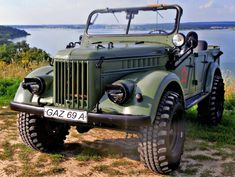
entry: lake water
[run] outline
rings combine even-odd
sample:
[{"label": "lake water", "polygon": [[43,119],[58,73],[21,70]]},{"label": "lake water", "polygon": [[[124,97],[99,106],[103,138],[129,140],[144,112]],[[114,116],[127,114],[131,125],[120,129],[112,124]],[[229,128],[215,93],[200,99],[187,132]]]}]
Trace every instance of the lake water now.
[{"label": "lake water", "polygon": [[[79,37],[83,32],[83,30],[74,29],[46,28],[21,28],[31,34],[31,35],[23,38],[19,38],[14,40],[14,42],[25,40],[30,44],[30,47],[35,47],[40,48],[46,51],[52,55],[50,56],[54,56],[58,50],[64,49],[67,44],[72,41],[74,41],[72,42],[78,41]],[[221,46],[221,50],[225,53],[224,54],[221,58],[222,68],[230,69],[234,74],[235,72],[235,30],[231,30],[228,29],[224,30],[196,30],[199,36],[199,39],[207,40],[209,44],[213,45],[217,45]],[[186,35],[188,31],[183,31]]]}]

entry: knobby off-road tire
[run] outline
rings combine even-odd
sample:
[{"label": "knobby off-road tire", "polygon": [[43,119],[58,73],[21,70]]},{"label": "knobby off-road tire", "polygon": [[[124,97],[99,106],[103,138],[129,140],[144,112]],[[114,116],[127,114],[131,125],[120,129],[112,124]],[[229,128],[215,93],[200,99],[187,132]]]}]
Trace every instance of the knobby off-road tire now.
[{"label": "knobby off-road tire", "polygon": [[67,134],[68,134],[69,126],[65,124],[55,122],[47,119],[41,118],[35,115],[25,113],[21,112],[22,113],[19,113],[18,123],[18,127],[19,133],[24,143],[30,147],[36,150],[39,150],[45,152],[56,150],[63,145],[65,139]]},{"label": "knobby off-road tire", "polygon": [[216,125],[220,123],[223,115],[224,107],[224,96],[225,92],[224,89],[224,85],[222,77],[220,76],[215,75],[213,81],[212,90],[208,97],[207,97],[198,104],[198,119],[200,123],[208,125]]},{"label": "knobby off-road tire", "polygon": [[146,166],[154,172],[157,172],[162,174],[166,174],[178,168],[181,158],[182,153],[183,155],[183,149],[185,138],[185,130],[184,111],[183,102],[181,98],[177,93],[171,91],[167,91],[162,97],[157,111],[156,118],[154,124],[149,126],[143,127],[140,133],[140,139],[139,146],[138,150],[140,154],[140,159],[144,162]]}]

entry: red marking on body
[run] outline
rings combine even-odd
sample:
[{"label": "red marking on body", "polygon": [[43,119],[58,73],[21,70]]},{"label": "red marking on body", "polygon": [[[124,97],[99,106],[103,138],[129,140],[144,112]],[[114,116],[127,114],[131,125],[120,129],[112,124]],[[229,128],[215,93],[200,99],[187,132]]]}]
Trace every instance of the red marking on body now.
[{"label": "red marking on body", "polygon": [[183,84],[187,84],[187,82],[188,78],[187,80],[188,75],[188,71],[186,67],[184,67],[186,66],[182,67],[181,72],[181,83]]}]

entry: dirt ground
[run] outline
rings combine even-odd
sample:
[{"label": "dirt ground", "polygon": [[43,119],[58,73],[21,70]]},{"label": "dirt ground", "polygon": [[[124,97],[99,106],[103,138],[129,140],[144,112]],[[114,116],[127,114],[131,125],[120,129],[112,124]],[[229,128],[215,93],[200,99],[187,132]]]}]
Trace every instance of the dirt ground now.
[{"label": "dirt ground", "polygon": [[[145,177],[154,176],[159,177],[160,175],[153,173],[145,167],[139,160],[138,152],[137,151],[138,139],[136,135],[128,135],[126,138],[126,133],[110,130],[94,129],[84,134],[78,134],[75,128],[71,128],[70,133],[67,137],[64,148],[59,152],[52,154],[41,153],[24,146],[18,135],[16,122],[17,118],[16,114],[5,110],[0,110],[0,176],[62,176],[77,176],[84,177],[89,176],[93,177],[124,176],[136,176]],[[199,140],[194,140],[187,138],[185,145],[185,150],[180,167],[176,172],[169,175],[172,176],[193,176],[197,177],[224,176],[235,176],[235,148],[234,146],[219,148],[214,144]]]}]

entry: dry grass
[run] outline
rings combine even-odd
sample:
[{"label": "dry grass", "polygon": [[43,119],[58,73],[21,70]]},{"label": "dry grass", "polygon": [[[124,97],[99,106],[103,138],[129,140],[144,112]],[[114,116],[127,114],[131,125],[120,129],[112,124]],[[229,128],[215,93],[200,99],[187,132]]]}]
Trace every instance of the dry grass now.
[{"label": "dry grass", "polygon": [[0,61],[0,68],[1,72],[0,73],[0,77],[1,79],[10,78],[23,78],[29,73],[35,69],[40,67],[43,66],[48,65],[48,63],[44,62],[45,63],[35,64],[37,63],[32,63],[28,66],[30,67],[25,68],[20,65],[19,65],[15,63],[11,64],[7,64],[4,62]]},{"label": "dry grass", "polygon": [[227,70],[223,72],[223,76],[225,84],[225,99],[228,100],[235,99],[235,77],[232,73],[231,71]]}]

